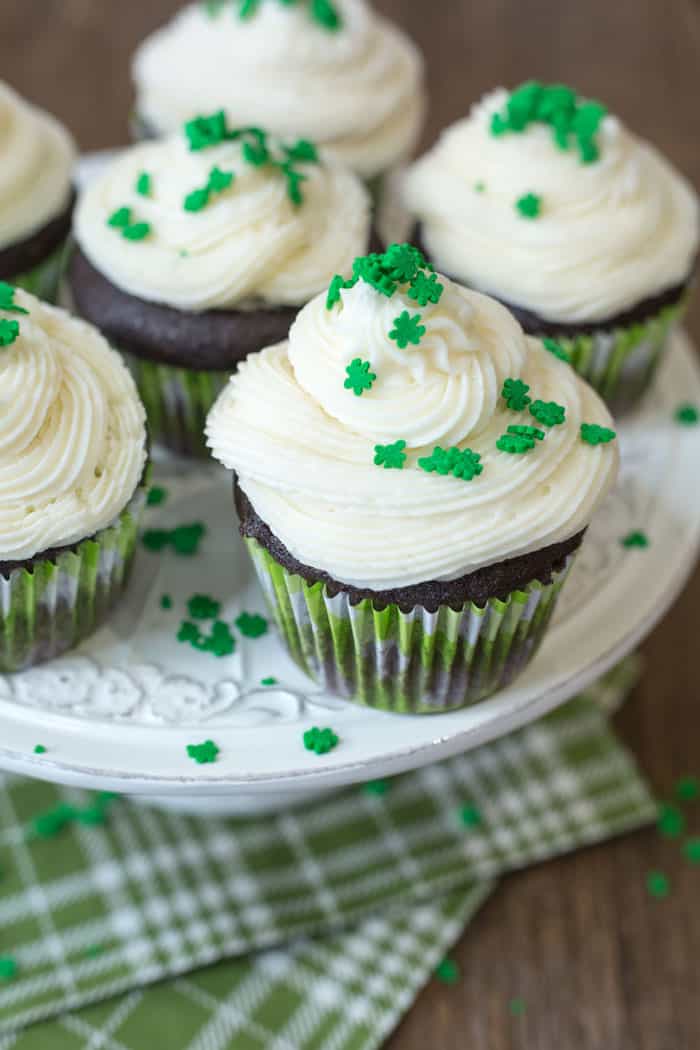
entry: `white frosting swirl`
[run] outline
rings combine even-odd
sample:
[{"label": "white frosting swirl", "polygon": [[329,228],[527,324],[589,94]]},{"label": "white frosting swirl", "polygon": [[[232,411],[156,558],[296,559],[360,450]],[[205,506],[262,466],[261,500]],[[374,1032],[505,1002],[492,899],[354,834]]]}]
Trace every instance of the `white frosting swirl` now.
[{"label": "white frosting swirl", "polygon": [[67,130],[52,117],[23,100],[4,82],[0,81],[0,250],[28,237],[56,217],[67,207],[71,191],[71,176],[75,154],[73,142]]},{"label": "white frosting swirl", "polygon": [[110,525],[127,505],[141,479],[146,457],[145,415],[132,379],[120,358],[94,328],[18,290],[14,302],[29,311],[28,315],[0,312],[0,318],[19,321],[20,333],[14,343],[0,350],[0,561],[22,561],[49,549],[73,544]]},{"label": "white frosting swirl", "polygon": [[311,20],[307,3],[291,5],[274,0],[264,0],[259,10],[250,19],[239,18],[232,3],[215,17],[208,16],[203,4],[188,5],[174,20],[144,42],[135,57],[133,72],[137,90],[137,113],[160,133],[171,132],[191,117],[224,107],[232,124],[256,124],[287,137],[304,136],[324,146],[340,160],[368,179],[409,156],[415,147],[422,125],[425,107],[422,58],[414,45],[400,30],[374,13],[364,0],[336,0],[343,26],[332,32]]},{"label": "white frosting swirl", "polygon": [[[471,115],[444,132],[437,145],[412,168],[404,182],[404,203],[422,223],[424,242],[436,264],[457,279],[534,312],[547,320],[572,323],[604,321],[687,279],[699,247],[700,225],[697,196],[689,184],[652,146],[635,137],[614,117],[605,117],[598,133],[600,160],[583,165],[576,148],[564,152],[554,144],[550,126],[532,123],[524,132],[493,136],[490,131],[491,115],[503,109],[508,93],[499,89],[473,108]],[[525,219],[516,208],[516,201],[531,192],[543,201],[540,217]]]},{"label": "white frosting swirl", "polygon": [[[592,389],[568,366],[524,334],[512,316],[494,301],[443,279],[445,287],[440,303],[421,309],[400,293],[387,300],[360,281],[330,312],[320,296],[300,313],[287,342],[250,356],[221,395],[208,420],[208,440],[216,458],[234,471],[259,515],[296,558],[348,584],[377,590],[459,577],[478,568],[570,538],[586,526],[617,475],[618,454],[615,443],[593,448],[580,440],[581,422],[610,425],[609,413]],[[534,398],[565,405],[566,423],[551,428],[533,451],[519,456],[497,450],[496,442],[511,424],[537,425],[531,416],[509,411],[500,395],[506,377],[528,382]],[[416,461],[438,445],[469,447],[482,455],[483,473],[469,482],[420,470]],[[418,346],[401,351],[387,334],[403,309],[420,313],[427,332]],[[361,397],[344,388],[346,365],[357,356],[369,361],[378,380]],[[375,446],[405,439],[407,459],[403,470],[374,466]]]},{"label": "white frosting swirl", "polygon": [[[75,236],[86,256],[114,285],[143,299],[191,311],[252,306],[261,301],[278,305],[302,305],[328,285],[333,275],[351,270],[353,259],[366,251],[370,228],[370,204],[367,192],[358,177],[330,162],[297,164],[296,168],[308,178],[301,185],[304,202],[296,206],[288,197],[285,176],[271,165],[256,167],[243,160],[241,142],[233,141],[192,152],[183,133],[159,142],[145,143],[125,151],[82,193],[75,215]],[[198,212],[186,211],[183,203],[190,192],[206,185],[213,166],[236,173],[230,189],[212,196],[209,204]],[[110,216],[123,206],[131,208],[134,218],[151,224],[151,235],[135,244],[107,224]],[[136,183],[143,171],[151,176],[150,196],[137,194]]]}]

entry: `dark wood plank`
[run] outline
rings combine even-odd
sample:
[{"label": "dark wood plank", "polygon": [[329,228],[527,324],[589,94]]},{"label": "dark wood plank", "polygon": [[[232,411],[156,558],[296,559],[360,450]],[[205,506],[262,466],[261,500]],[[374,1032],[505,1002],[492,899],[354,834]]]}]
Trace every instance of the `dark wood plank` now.
[{"label": "dark wood plank", "polygon": [[[433,982],[388,1045],[393,1050],[630,1050],[696,1050],[700,1045],[700,922],[697,905],[700,872],[681,860],[677,843],[662,841],[650,830],[507,879],[466,933],[456,953],[464,975],[458,987],[446,988]],[[430,61],[431,114],[425,144],[487,88],[533,76],[570,82],[605,101],[640,133],[651,138],[700,186],[700,109],[697,98],[700,45],[700,2],[693,0],[489,0],[380,0],[377,6],[402,23],[423,46]],[[46,0],[0,5],[0,49],[2,76],[72,125],[84,150],[125,142],[131,97],[128,62],[136,42],[179,6],[176,0],[115,4],[113,0]],[[693,654],[700,622],[700,576],[698,572],[671,614],[644,645],[648,668],[643,682],[617,723],[661,794],[684,772],[700,773],[700,705]],[[662,868],[672,880],[672,895],[665,901],[651,901],[643,885],[647,870]],[[525,1000],[528,1012],[518,1020],[510,1016],[507,1003],[517,996]],[[695,301],[690,327],[700,337],[700,302]]]}]

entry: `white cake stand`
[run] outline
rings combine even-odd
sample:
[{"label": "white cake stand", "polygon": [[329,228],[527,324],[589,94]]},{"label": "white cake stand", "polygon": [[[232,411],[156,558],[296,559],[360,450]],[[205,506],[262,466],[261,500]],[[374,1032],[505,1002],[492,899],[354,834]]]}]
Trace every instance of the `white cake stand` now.
[{"label": "white cake stand", "polygon": [[[129,596],[109,626],[68,657],[19,675],[0,676],[0,768],[64,784],[121,792],[185,811],[236,814],[277,810],[342,786],[409,770],[468,750],[541,716],[579,691],[631,650],[667,611],[694,567],[700,536],[700,426],[680,426],[673,413],[680,402],[700,402],[700,377],[689,340],[679,333],[644,407],[619,428],[623,459],[622,478],[591,527],[546,639],[532,665],[508,689],[472,708],[440,716],[399,716],[373,712],[321,692],[289,660],[273,630],[255,640],[239,636],[235,654],[222,660],[176,641],[190,595],[205,592],[222,600],[222,618],[232,623],[241,611],[264,612],[263,599],[235,531],[229,476],[215,467],[160,464],[156,481],[169,489],[166,503],[149,511],[148,527],[169,527],[202,519],[208,530],[199,554],[191,559],[140,550]],[[341,738],[338,748],[323,757],[304,750],[301,735],[312,725],[331,726]],[[187,744],[213,739],[221,750],[215,764],[198,765],[187,755]],[[627,549],[619,541],[632,530],[645,531],[650,547]],[[172,609],[160,608],[163,594],[172,596]],[[269,676],[278,680],[275,686],[260,685]],[[37,743],[48,749],[34,755]]]}]

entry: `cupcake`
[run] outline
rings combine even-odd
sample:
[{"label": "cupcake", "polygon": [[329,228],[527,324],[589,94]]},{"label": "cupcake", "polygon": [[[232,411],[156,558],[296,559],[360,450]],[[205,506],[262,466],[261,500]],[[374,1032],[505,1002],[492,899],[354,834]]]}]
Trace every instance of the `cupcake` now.
[{"label": "cupcake", "polygon": [[77,311],[96,326],[125,354],[146,407],[151,437],[181,454],[207,456],[203,432],[207,413],[236,365],[250,353],[285,337],[299,308],[326,287],[334,274],[351,270],[353,257],[367,250],[370,233],[370,204],[366,190],[356,175],[321,157],[306,139],[284,144],[257,128],[231,129],[222,112],[188,122],[185,131],[164,140],[140,144],[124,152],[82,195],[76,210],[74,233],[77,246],[68,266],[69,289]]},{"label": "cupcake", "polygon": [[235,472],[239,524],[281,635],[299,666],[326,689],[368,706],[399,712],[440,712],[477,702],[513,680],[537,649],[591,517],[615,479],[619,458],[609,415],[599,397],[568,365],[525,334],[513,316],[497,302],[434,273],[415,247],[393,244],[386,253],[356,260],[353,279],[338,279],[299,313],[287,341],[250,357],[221,394],[207,422],[208,441],[216,458]]},{"label": "cupcake", "polygon": [[24,101],[6,84],[0,81],[0,281],[21,287],[44,299],[55,300],[74,199],[71,179],[75,155],[73,140],[67,131],[53,117]]},{"label": "cupcake", "polygon": [[146,456],[144,413],[131,377],[119,357],[92,327],[18,289],[1,283],[0,330],[0,673],[16,672],[56,656],[78,644],[104,621],[125,588],[136,544],[137,524],[145,499],[143,484]]},{"label": "cupcake", "polygon": [[144,42],[135,56],[134,67],[138,137],[150,137],[172,132],[188,119],[223,107],[230,124],[260,125],[285,138],[310,138],[372,185],[379,186],[382,175],[408,158],[415,148],[423,123],[425,104],[422,58],[412,41],[399,29],[375,13],[364,0],[308,0],[290,4],[288,0],[233,0],[229,2],[189,4],[174,20]]},{"label": "cupcake", "polygon": [[700,227],[697,196],[686,180],[649,144],[636,137],[598,103],[585,100],[563,85],[546,86],[532,81],[509,93],[501,89],[485,97],[466,118],[445,131],[437,145],[410,170],[403,184],[403,200],[420,225],[417,238],[434,264],[453,279],[498,298],[514,312],[528,334],[548,340],[618,411],[634,404],[648,387],[673,325],[683,314],[698,249]]}]

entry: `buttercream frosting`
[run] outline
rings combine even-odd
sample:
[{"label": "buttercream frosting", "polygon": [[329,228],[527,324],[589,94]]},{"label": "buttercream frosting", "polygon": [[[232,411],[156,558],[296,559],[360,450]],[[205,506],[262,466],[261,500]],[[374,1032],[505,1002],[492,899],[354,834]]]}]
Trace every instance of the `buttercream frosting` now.
[{"label": "buttercream frosting", "polygon": [[47,113],[24,101],[5,83],[0,80],[0,250],[28,237],[56,217],[67,207],[71,192],[71,175],[75,157],[74,144],[67,130]]},{"label": "buttercream frosting", "polygon": [[[403,182],[403,200],[422,225],[423,240],[436,265],[460,281],[556,322],[583,323],[605,321],[689,278],[700,239],[698,200],[689,183],[649,144],[636,137],[616,117],[606,115],[598,132],[599,160],[583,164],[576,148],[565,151],[556,147],[550,126],[533,122],[521,133],[491,134],[492,115],[503,110],[508,94],[502,89],[487,95],[466,118],[445,131],[435,147],[414,165]],[[540,213],[535,219],[522,215],[515,203],[530,193],[540,198]]]},{"label": "buttercream frosting", "polygon": [[[270,164],[256,166],[244,160],[242,141],[226,141],[205,149],[192,150],[184,132],[161,141],[144,143],[126,150],[83,192],[77,206],[74,227],[76,240],[93,265],[117,287],[142,299],[189,311],[253,307],[257,304],[302,305],[326,286],[334,273],[348,271],[356,254],[366,251],[370,229],[370,204],[368,194],[358,177],[331,161],[295,165],[306,178],[301,184],[302,203],[296,205],[289,197],[285,175]],[[230,187],[212,195],[208,204],[195,212],[185,209],[184,202],[190,193],[207,185],[212,168],[235,173]],[[111,216],[121,208],[128,208],[134,220],[150,224],[148,237],[133,243],[108,223]],[[141,174],[149,175],[147,195],[137,191]]]},{"label": "buttercream frosting", "polygon": [[[614,443],[592,448],[581,440],[580,427],[584,422],[610,426],[610,415],[596,394],[571,368],[525,334],[510,313],[495,301],[441,278],[444,288],[440,302],[421,308],[400,289],[388,299],[363,282],[340,292],[339,302],[330,309],[322,295],[301,311],[286,342],[250,356],[220,396],[207,421],[208,441],[215,457],[233,471],[257,512],[295,558],[347,584],[378,590],[458,577],[482,567],[571,538],[585,527],[615,479],[619,457]],[[510,411],[501,395],[506,378],[527,382],[534,398],[560,403],[566,410],[566,423],[550,427],[531,452],[514,456],[495,447],[509,426],[536,424],[531,415]],[[470,481],[423,471],[417,463],[437,446],[469,448],[481,456],[482,473]],[[426,331],[419,344],[402,349],[388,336],[402,311],[419,312]],[[358,397],[345,386],[346,368],[357,356],[369,362],[375,383]],[[374,462],[376,446],[405,440],[404,469],[385,469]]]},{"label": "buttercream frosting", "polygon": [[137,92],[138,115],[161,134],[171,132],[192,116],[224,107],[232,124],[258,124],[286,137],[301,136],[316,141],[365,178],[377,175],[413,153],[421,129],[425,107],[422,60],[416,47],[403,32],[372,11],[364,0],[335,0],[343,24],[332,32],[310,19],[307,5],[264,0],[253,17],[241,19],[232,3],[212,17],[203,4],[188,5],[175,19],[144,42],[135,56],[133,71]]},{"label": "buttercream frosting", "polygon": [[0,348],[0,561],[24,561],[53,548],[71,545],[110,525],[129,502],[142,476],[146,455],[145,415],[131,377],[120,358],[93,327],[17,289],[13,301],[28,314],[0,311],[0,320],[19,323],[19,333],[12,343]]}]

